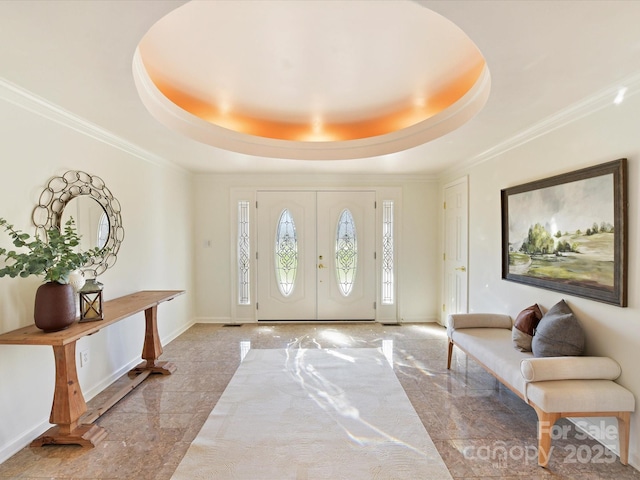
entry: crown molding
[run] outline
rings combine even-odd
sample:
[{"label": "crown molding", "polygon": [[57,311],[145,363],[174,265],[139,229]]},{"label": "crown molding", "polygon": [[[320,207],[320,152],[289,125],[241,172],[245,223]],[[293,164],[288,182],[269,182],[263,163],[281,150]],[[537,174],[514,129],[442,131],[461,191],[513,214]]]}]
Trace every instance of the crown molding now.
[{"label": "crown molding", "polygon": [[625,99],[640,92],[640,71],[624,78],[615,84],[605,88],[565,108],[498,143],[489,149],[454,167],[443,172],[442,177],[446,177],[461,171],[467,170],[502,155],[527,143],[605,108],[615,106],[614,101],[621,88],[626,88]]},{"label": "crown molding", "polygon": [[[606,88],[590,96],[563,109],[533,125],[498,143],[489,149],[452,168],[448,169],[436,176],[410,175],[404,176],[384,175],[384,179],[405,182],[418,182],[431,181],[435,178],[444,178],[467,170],[502,155],[527,143],[607,107],[611,106],[620,88],[627,87],[625,98],[640,93],[640,71]],[[150,152],[95,124],[5,79],[0,76],[0,99],[106,144],[144,161],[159,166],[167,167],[188,173],[189,171],[164,158]],[[382,178],[369,178],[371,182]],[[354,173],[354,178],[359,176]]]},{"label": "crown molding", "polygon": [[166,159],[148,151],[97,125],[1,77],[0,78],[0,99],[35,114],[122,151],[132,156],[157,166],[168,167],[182,172],[189,173],[187,170]]},{"label": "crown molding", "polygon": [[[395,186],[418,183],[422,184],[427,183],[438,184],[440,177],[436,175],[426,174],[411,175],[407,174],[385,174],[339,173],[225,173],[207,172],[198,174],[199,179],[210,179],[231,185],[244,186],[250,185],[254,186],[279,187],[285,185],[308,186],[321,189],[328,186],[335,187],[361,188]],[[337,177],[341,181],[336,183]]]}]

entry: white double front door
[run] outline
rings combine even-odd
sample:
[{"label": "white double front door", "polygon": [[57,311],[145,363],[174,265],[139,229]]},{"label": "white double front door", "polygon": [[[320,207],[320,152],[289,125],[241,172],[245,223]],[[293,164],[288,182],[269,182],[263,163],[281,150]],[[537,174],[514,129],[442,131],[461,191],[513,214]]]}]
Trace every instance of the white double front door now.
[{"label": "white double front door", "polygon": [[257,276],[258,320],[375,320],[376,277],[375,262],[375,192],[367,191],[332,192],[322,191],[262,191],[257,193],[257,235],[258,239],[257,262]]}]

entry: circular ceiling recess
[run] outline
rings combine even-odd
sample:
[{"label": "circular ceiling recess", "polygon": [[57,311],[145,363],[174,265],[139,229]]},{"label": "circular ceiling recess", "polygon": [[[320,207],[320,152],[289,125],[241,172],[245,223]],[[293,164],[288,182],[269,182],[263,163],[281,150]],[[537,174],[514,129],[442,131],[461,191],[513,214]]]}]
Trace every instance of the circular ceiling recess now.
[{"label": "circular ceiling recess", "polygon": [[308,160],[336,160],[371,157],[397,152],[434,140],[466,123],[485,105],[490,89],[490,76],[482,53],[461,29],[442,16],[410,0],[369,1],[285,0],[204,1],[192,0],[159,20],[143,37],[134,55],[133,72],[139,95],[150,113],[167,127],[203,143],[231,151],[258,156]]}]

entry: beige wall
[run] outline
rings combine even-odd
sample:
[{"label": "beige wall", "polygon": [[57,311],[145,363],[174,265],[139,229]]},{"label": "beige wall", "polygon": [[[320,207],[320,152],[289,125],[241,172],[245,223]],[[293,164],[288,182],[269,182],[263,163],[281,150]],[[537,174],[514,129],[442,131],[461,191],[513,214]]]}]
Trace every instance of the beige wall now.
[{"label": "beige wall", "polygon": [[[298,175],[294,176],[192,175],[131,146],[124,148],[107,134],[77,118],[61,118],[53,105],[36,105],[12,92],[0,91],[0,126],[3,132],[0,154],[4,175],[0,195],[3,205],[0,214],[21,230],[32,232],[31,213],[42,190],[50,178],[70,170],[82,170],[101,177],[121,203],[125,237],[116,265],[99,278],[105,286],[105,301],[142,289],[187,289],[187,295],[159,308],[159,331],[165,343],[197,321],[230,322],[235,314],[230,283],[232,244],[235,234],[232,219],[231,192],[241,188],[292,187],[308,189],[337,188],[391,188],[400,192],[397,215],[399,318],[405,321],[436,321],[439,306],[438,241],[438,183],[432,177]],[[0,346],[0,462],[47,429],[55,375],[52,351],[49,347],[17,346]],[[87,401],[139,361],[144,330],[140,314],[78,342],[77,351],[89,349],[91,362],[77,371]],[[18,279],[2,278],[0,282],[0,334],[32,323],[34,293],[40,282],[39,278]],[[10,247],[9,238],[1,234],[0,245]]]},{"label": "beige wall", "polygon": [[376,176],[262,175],[258,176],[236,175],[198,175],[195,185],[196,224],[195,228],[196,288],[196,317],[199,322],[227,322],[233,320],[234,310],[231,280],[232,257],[236,232],[231,220],[236,204],[231,198],[234,191],[240,189],[289,188],[312,189],[335,188],[369,188],[374,189],[397,188],[401,194],[396,218],[397,226],[398,284],[400,288],[397,318],[407,322],[432,322],[437,320],[439,301],[439,256],[438,217],[439,195],[437,182],[432,178],[424,177]]},{"label": "beige wall", "polygon": [[[640,166],[640,94],[628,98],[620,105],[613,104],[594,112],[472,168],[450,173],[442,184],[464,174],[469,174],[469,202],[470,208],[469,237],[469,310],[473,312],[501,312],[514,316],[525,307],[537,302],[547,309],[564,297],[585,327],[587,335],[587,354],[610,356],[621,364],[623,373],[618,381],[640,398],[640,376],[636,373],[640,359],[640,292],[638,288],[638,273],[640,269],[640,246],[638,234]],[[501,238],[500,189],[613,160],[627,157],[629,174],[629,249],[628,308],[622,308],[564,294],[501,280]],[[640,464],[640,415],[634,413],[632,417],[630,461],[637,469]]]},{"label": "beige wall", "polygon": [[[640,377],[632,374],[640,358],[638,267],[640,263],[637,228],[640,143],[640,96],[630,97],[621,105],[607,107],[475,166],[446,174],[438,183],[433,178],[384,176],[275,176],[193,175],[135,151],[130,151],[106,142],[32,106],[1,100],[0,111],[2,181],[0,185],[1,215],[25,231],[31,231],[30,219],[33,207],[48,178],[70,169],[84,170],[102,177],[121,203],[126,234],[116,265],[102,276],[106,300],[142,289],[186,289],[188,294],[160,308],[159,330],[164,342],[186,329],[194,320],[218,322],[233,320],[234,311],[230,285],[233,232],[231,195],[234,189],[274,187],[322,188],[387,187],[401,189],[401,211],[398,234],[398,282],[400,290],[398,317],[405,321],[435,321],[439,317],[441,273],[441,193],[438,187],[465,175],[469,175],[470,213],[469,307],[471,311],[496,311],[514,315],[535,301],[548,308],[564,296],[587,329],[589,353],[611,356],[623,366],[620,382],[640,396]],[[622,157],[629,158],[629,308],[622,308],[503,281],[500,277],[500,189]],[[53,389],[53,354],[48,347],[0,346],[0,462],[46,429]],[[138,361],[144,329],[139,315],[79,342],[78,349],[90,348],[91,364],[79,370],[80,381],[88,399]],[[0,279],[0,334],[32,323],[33,296],[39,279]],[[640,466],[639,415],[633,415],[630,462]],[[0,236],[0,245],[6,246],[7,239]]]},{"label": "beige wall", "polygon": [[[55,114],[49,107],[37,106],[0,87],[0,161],[1,169],[0,194],[0,215],[25,232],[32,233],[31,213],[41,192],[50,178],[70,170],[82,170],[101,177],[121,204],[125,237],[115,265],[98,279],[104,284],[104,296],[106,300],[144,289],[186,289],[188,294],[159,307],[159,331],[164,343],[188,327],[193,320],[192,197],[191,193],[192,175],[184,171],[140,158],[142,152],[127,152],[91,137],[92,125],[74,126],[66,118],[54,122]],[[54,359],[50,346],[0,346],[0,463],[47,428],[53,393],[54,377]],[[90,349],[90,363],[77,372],[87,400],[125,372],[130,366],[139,361],[144,337],[144,316],[139,314],[78,342],[77,350]],[[33,298],[41,278],[14,279],[0,278],[0,333],[33,324]],[[11,247],[8,235],[0,231],[0,246]],[[14,103],[5,100],[9,95]]]}]

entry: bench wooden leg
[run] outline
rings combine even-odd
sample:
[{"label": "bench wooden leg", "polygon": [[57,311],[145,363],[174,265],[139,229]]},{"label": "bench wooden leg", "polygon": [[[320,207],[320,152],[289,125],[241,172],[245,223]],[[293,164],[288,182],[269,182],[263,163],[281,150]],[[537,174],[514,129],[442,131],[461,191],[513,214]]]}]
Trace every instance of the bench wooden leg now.
[{"label": "bench wooden leg", "polygon": [[619,441],[620,461],[623,465],[627,465],[628,461],[629,442],[630,434],[630,412],[619,412],[617,417],[618,423],[618,435]]},{"label": "bench wooden leg", "polygon": [[452,340],[450,339],[449,338],[448,347],[447,367],[447,369],[450,369],[451,365],[453,348],[454,344]]},{"label": "bench wooden leg", "polygon": [[543,467],[547,467],[552,451],[551,443],[552,439],[552,428],[561,417],[561,413],[548,413],[534,406],[536,412],[538,417],[538,464]]},{"label": "bench wooden leg", "polygon": [[[552,451],[551,443],[553,427],[557,420],[566,416],[571,417],[580,416],[582,412],[549,413],[542,410],[536,406],[532,405],[536,412],[538,417],[538,464],[543,467],[547,467]],[[630,416],[631,412],[616,412],[615,415],[618,421],[618,430],[620,457],[620,461],[623,465],[627,465],[628,461],[630,430]],[[612,416],[612,412],[588,412],[586,416]],[[586,415],[583,411],[582,415]]]}]

